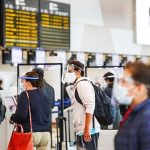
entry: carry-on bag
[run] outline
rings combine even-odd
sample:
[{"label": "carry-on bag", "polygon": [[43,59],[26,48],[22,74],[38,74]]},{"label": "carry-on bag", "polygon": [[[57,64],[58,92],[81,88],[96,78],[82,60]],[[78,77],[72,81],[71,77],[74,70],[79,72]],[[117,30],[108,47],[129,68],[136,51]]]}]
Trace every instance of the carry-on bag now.
[{"label": "carry-on bag", "polygon": [[57,130],[57,143],[56,150],[64,150],[62,147],[63,147],[63,145],[64,141],[60,140],[64,138],[60,137],[59,136],[58,129],[60,126],[61,124],[62,128],[64,124],[65,126],[65,150],[67,150],[68,150],[67,134],[66,118],[64,117],[58,117],[56,118]]}]

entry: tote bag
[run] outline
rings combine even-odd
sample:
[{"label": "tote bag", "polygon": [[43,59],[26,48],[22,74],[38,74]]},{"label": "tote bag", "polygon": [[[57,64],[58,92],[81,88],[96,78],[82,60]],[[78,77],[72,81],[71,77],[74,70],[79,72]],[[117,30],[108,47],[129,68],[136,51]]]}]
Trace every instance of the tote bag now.
[{"label": "tote bag", "polygon": [[21,128],[21,132],[19,132],[18,133],[18,128],[17,131],[14,131],[12,133],[11,138],[9,143],[8,148],[7,150],[33,150],[32,136],[32,132],[26,133],[23,132],[23,129],[21,125],[16,125],[16,127],[14,127],[14,130],[17,128],[21,127],[19,128]]},{"label": "tote bag", "polygon": [[[21,125],[17,124],[15,126],[11,136],[9,144],[7,150],[33,150],[32,134],[32,121],[31,114],[30,103],[29,105],[29,109],[30,125],[30,130],[31,132],[25,133],[24,134],[23,127]],[[18,132],[18,128],[22,129],[21,130],[21,132]],[[27,92],[26,93],[29,101],[29,96]]]}]

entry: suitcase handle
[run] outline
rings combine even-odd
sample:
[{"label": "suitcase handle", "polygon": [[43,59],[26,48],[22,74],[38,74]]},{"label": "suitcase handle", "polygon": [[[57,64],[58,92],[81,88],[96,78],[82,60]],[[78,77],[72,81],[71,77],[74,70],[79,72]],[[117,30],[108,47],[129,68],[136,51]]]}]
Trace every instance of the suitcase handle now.
[{"label": "suitcase handle", "polygon": [[60,120],[63,120],[65,124],[65,133],[66,131],[65,135],[66,149],[67,150],[68,150],[67,139],[67,132],[66,119],[67,121],[66,117],[64,117],[60,116],[56,118],[57,128],[57,149],[59,149],[59,145],[58,142],[59,144],[58,135],[58,124]]}]

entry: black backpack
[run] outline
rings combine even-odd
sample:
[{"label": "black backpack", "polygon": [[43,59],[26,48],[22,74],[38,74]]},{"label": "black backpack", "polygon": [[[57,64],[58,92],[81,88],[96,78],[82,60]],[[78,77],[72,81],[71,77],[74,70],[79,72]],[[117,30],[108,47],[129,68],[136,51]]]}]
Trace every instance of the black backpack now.
[{"label": "black backpack", "polygon": [[5,118],[6,109],[5,105],[2,104],[2,99],[0,97],[0,125]]},{"label": "black backpack", "polygon": [[[113,105],[111,104],[111,100],[102,89],[97,86],[91,82],[92,85],[94,89],[95,93],[95,106],[94,115],[97,120],[98,121],[100,125],[105,125],[103,126],[110,125],[114,122],[115,119],[114,114],[114,109],[115,109]],[[75,92],[75,97],[78,102],[82,105],[83,105],[83,104],[78,94],[77,89],[76,87]],[[76,83],[76,84],[80,82],[81,81],[88,81],[87,79],[83,79]]]}]

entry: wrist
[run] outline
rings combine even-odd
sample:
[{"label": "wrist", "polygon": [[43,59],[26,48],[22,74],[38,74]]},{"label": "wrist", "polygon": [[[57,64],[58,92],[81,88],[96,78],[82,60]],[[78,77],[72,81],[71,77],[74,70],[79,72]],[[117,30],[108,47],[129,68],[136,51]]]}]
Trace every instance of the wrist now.
[{"label": "wrist", "polygon": [[85,127],[84,131],[85,130],[87,131],[91,129],[89,127]]}]

